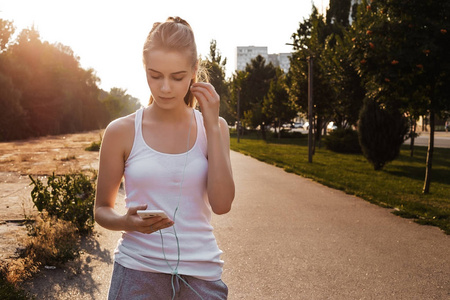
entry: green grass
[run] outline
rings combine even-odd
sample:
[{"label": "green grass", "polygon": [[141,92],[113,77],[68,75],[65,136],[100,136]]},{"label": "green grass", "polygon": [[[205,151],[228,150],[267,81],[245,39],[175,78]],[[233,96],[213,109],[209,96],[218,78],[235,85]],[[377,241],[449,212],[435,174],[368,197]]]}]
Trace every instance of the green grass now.
[{"label": "green grass", "polygon": [[410,157],[409,146],[403,146],[399,158],[388,164],[380,171],[374,171],[372,165],[360,154],[338,154],[322,148],[316,148],[312,163],[308,163],[308,154],[307,139],[303,138],[289,139],[270,139],[266,141],[245,137],[238,144],[236,137],[231,137],[231,149],[253,157],[264,162],[272,164],[285,170],[314,180],[332,188],[338,189],[384,207],[395,208],[394,213],[403,217],[410,218],[421,224],[437,226],[450,235],[450,149],[435,148],[433,163],[432,180],[430,193],[425,196],[422,192],[425,175],[426,147],[415,147],[414,157]]}]

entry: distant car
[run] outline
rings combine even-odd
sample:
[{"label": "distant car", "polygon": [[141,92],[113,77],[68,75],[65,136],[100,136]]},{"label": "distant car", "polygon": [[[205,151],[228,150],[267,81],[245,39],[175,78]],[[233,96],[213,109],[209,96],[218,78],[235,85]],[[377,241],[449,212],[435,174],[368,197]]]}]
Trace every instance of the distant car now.
[{"label": "distant car", "polygon": [[309,130],[309,122],[305,122],[303,125],[303,129],[305,130]]},{"label": "distant car", "polygon": [[292,126],[294,127],[292,128],[302,128],[304,124],[300,122],[294,122]]},{"label": "distant car", "polygon": [[334,123],[333,121],[331,122],[329,122],[327,126],[327,130],[329,131],[333,131],[337,129],[337,127]]}]

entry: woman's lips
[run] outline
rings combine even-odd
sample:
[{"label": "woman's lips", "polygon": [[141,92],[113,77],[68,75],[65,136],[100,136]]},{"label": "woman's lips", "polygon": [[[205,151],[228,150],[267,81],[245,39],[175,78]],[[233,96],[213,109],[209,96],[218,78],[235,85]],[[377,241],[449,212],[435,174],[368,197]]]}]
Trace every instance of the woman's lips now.
[{"label": "woman's lips", "polygon": [[174,99],[174,97],[160,97],[162,96],[158,97],[162,100],[168,101]]}]

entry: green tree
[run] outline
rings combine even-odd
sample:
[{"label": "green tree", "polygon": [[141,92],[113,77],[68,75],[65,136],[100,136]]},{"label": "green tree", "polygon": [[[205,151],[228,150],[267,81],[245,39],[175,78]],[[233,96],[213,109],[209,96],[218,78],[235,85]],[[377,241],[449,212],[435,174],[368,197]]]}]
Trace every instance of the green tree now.
[{"label": "green tree", "polygon": [[[350,57],[351,48],[353,45],[350,34],[344,34],[343,37],[336,35],[331,36],[326,41],[326,46],[323,52],[320,62],[320,67],[324,70],[326,70],[325,77],[330,85],[332,90],[331,97],[334,98],[330,101],[335,103],[332,114],[332,118],[337,126],[347,128],[352,126],[356,126],[359,118],[359,113],[362,107],[365,94],[365,90],[361,82],[361,78],[356,69],[353,61]],[[329,45],[332,38],[335,46]]]},{"label": "green tree", "polygon": [[26,125],[23,121],[25,117],[25,112],[20,104],[21,96],[19,91],[14,86],[11,79],[0,72],[0,107],[2,108],[0,111],[0,141],[14,140],[23,138],[22,134],[26,131]]},{"label": "green tree", "polygon": [[25,112],[21,105],[21,93],[14,85],[10,77],[6,73],[7,69],[5,67],[7,61],[6,52],[7,46],[10,42],[10,39],[14,31],[13,23],[6,20],[0,19],[0,107],[2,108],[0,111],[0,141],[18,139],[22,138],[23,131],[26,131],[26,124],[22,121],[25,117]]},{"label": "green tree", "polygon": [[320,141],[321,134],[322,130],[326,125],[334,116],[335,102],[336,98],[333,94],[333,91],[329,81],[328,70],[324,69],[322,62],[326,39],[331,35],[330,27],[326,23],[324,17],[318,13],[317,8],[313,7],[312,13],[309,18],[300,23],[298,30],[292,36],[294,48],[295,51],[290,58],[291,66],[288,75],[288,84],[290,87],[289,93],[291,98],[297,105],[300,111],[306,114],[308,110],[308,57],[313,57],[314,65],[312,74],[313,84],[314,118],[316,121],[315,142]]},{"label": "green tree", "polygon": [[240,98],[241,110],[243,113],[243,118],[245,122],[254,128],[260,127],[263,139],[266,139],[265,127],[269,121],[262,112],[263,103],[270,86],[270,82],[276,78],[276,68],[270,63],[267,65],[265,59],[259,55],[255,58],[245,67],[245,76],[241,75],[240,88]]},{"label": "green tree", "polygon": [[138,99],[133,97],[126,93],[126,89],[115,88],[111,88],[110,92],[104,97],[101,101],[105,106],[109,114],[111,120],[117,119],[117,118],[125,116],[134,112],[141,107],[141,105]]},{"label": "green tree", "polygon": [[[242,106],[240,102],[241,94],[241,88],[246,80],[248,73],[244,71],[236,71],[233,75],[231,79],[229,84],[230,96],[230,104],[229,106],[231,114],[235,121],[239,120],[241,123],[241,125],[244,125],[241,120],[242,118]],[[246,127],[247,126],[240,126],[241,134]],[[246,104],[244,101],[244,105]]]},{"label": "green tree", "polygon": [[225,75],[227,59],[226,58],[222,59],[221,52],[217,48],[217,44],[216,40],[212,40],[210,44],[210,52],[208,58],[203,62],[208,71],[210,83],[213,85],[216,91],[220,97],[220,116],[224,118],[231,125],[235,119],[233,116],[231,107],[230,96],[228,84],[225,78]]},{"label": "green tree", "polygon": [[290,100],[288,92],[286,82],[286,76],[281,68],[276,68],[276,78],[270,82],[270,86],[267,94],[264,98],[263,104],[262,111],[268,123],[274,124],[278,132],[278,138],[280,138],[280,130],[283,123],[291,121],[297,114],[295,103]]},{"label": "green tree", "polygon": [[14,42],[10,42],[1,54],[0,72],[9,78],[11,82],[7,79],[2,80],[2,84],[8,86],[8,90],[14,89],[20,94],[19,98],[11,96],[16,93],[10,93],[8,97],[1,100],[8,102],[10,107],[21,107],[24,115],[17,114],[24,125],[20,127],[8,123],[10,128],[5,130],[20,131],[21,138],[51,134],[58,134],[103,128],[108,120],[105,109],[98,99],[99,91],[97,84],[99,80],[92,69],[86,71],[80,67],[79,58],[73,52],[70,47],[57,43],[51,44],[40,39],[39,33],[35,28],[22,30]]},{"label": "green tree", "polygon": [[435,120],[436,116],[441,116],[450,109],[450,86],[450,62],[448,58],[450,21],[450,1],[394,0],[374,0],[370,2],[364,1],[359,7],[357,19],[353,27],[354,41],[354,58],[367,90],[367,97],[392,111],[397,110],[415,116],[425,112],[429,115],[430,125],[430,139],[426,167],[426,175],[423,192],[428,193],[430,188],[434,141]]},{"label": "green tree", "polygon": [[351,7],[351,0],[330,0],[329,3],[329,9],[327,10],[326,19],[327,24],[338,23],[336,24],[340,24],[343,26],[348,26],[349,24],[349,18]]},{"label": "green tree", "polygon": [[7,20],[1,19],[0,17],[0,53],[4,51],[5,50],[7,45],[10,41],[11,36],[15,33],[15,29],[12,22]]}]

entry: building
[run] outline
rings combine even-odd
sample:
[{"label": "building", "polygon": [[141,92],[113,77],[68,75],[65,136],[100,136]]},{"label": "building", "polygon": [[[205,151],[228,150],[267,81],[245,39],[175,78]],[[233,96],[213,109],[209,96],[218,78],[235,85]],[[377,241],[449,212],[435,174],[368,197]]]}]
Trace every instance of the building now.
[{"label": "building", "polygon": [[291,53],[281,53],[277,54],[269,54],[269,62],[273,62],[271,63],[276,67],[280,67],[286,74],[289,70],[290,66],[290,61],[289,59],[291,55]]},{"label": "building", "polygon": [[240,71],[244,70],[247,64],[251,62],[251,60],[255,58],[260,55],[265,59],[267,63],[272,63],[276,67],[280,67],[285,71],[283,72],[288,72],[290,65],[289,56],[290,58],[291,53],[268,54],[268,47],[262,46],[258,47],[254,46],[248,46],[244,47],[237,47],[236,56],[236,70]]}]

